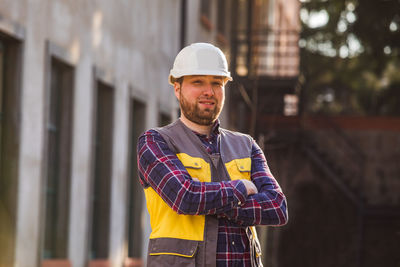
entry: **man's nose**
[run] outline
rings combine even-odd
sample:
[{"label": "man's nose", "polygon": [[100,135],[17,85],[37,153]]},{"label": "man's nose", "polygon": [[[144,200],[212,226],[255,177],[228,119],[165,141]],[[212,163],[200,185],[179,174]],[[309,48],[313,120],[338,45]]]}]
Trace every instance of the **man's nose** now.
[{"label": "man's nose", "polygon": [[203,90],[203,95],[210,96],[214,95],[214,91],[213,87],[211,83],[206,83]]}]

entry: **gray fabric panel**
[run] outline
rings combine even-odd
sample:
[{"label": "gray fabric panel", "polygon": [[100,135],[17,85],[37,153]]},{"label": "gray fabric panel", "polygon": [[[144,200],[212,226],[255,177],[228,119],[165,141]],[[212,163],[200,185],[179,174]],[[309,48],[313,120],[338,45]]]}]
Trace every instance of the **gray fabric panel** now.
[{"label": "gray fabric panel", "polygon": [[235,159],[247,158],[251,157],[252,141],[251,137],[247,135],[235,132],[230,131],[225,129],[220,129],[221,135],[220,146],[221,154],[222,158],[225,163],[229,162]]},{"label": "gray fabric panel", "polygon": [[[175,153],[183,152],[194,157],[203,157],[206,161],[210,163],[209,155],[201,142],[197,136],[179,120],[178,120],[173,123],[161,128],[154,129],[159,132],[171,147],[170,147]],[[220,129],[221,136],[220,143],[220,151],[224,164],[235,159],[251,157],[252,140],[250,136],[240,133],[234,132],[221,128]]]},{"label": "gray fabric panel", "polygon": [[186,240],[182,239],[170,238],[156,238],[154,239],[150,239],[149,244],[149,254],[154,253],[174,253],[181,254],[186,256],[190,256],[194,254],[197,250],[198,246],[201,241]]},{"label": "gray fabric panel", "polygon": [[148,256],[147,261],[147,267],[172,267],[170,266],[177,267],[197,267],[200,265],[196,265],[195,259],[194,257],[190,258],[177,256],[173,255],[155,255],[153,256]]},{"label": "gray fabric panel", "polygon": [[210,155],[212,159],[213,162],[215,162],[212,169],[212,181],[214,182],[229,181],[230,179],[230,177],[226,169],[225,165],[222,160],[221,156],[218,154],[216,155]]},{"label": "gray fabric panel", "polygon": [[171,147],[170,148],[176,153],[182,152],[187,154],[193,157],[200,157],[210,163],[210,159],[206,150],[197,136],[179,120],[178,120],[173,123],[161,128],[156,129]]},{"label": "gray fabric panel", "polygon": [[204,255],[205,262],[204,266],[216,267],[216,253],[217,249],[218,231],[218,223],[219,225],[218,219],[214,216],[206,216],[206,222],[205,245],[205,249],[203,250],[205,253],[205,257]]},{"label": "gray fabric panel", "polygon": [[[196,267],[195,256],[198,251],[199,244],[204,242],[196,241],[179,239],[169,238],[158,238],[149,240],[149,245],[147,261],[147,266],[152,267],[164,267],[175,266],[182,267],[191,266]],[[164,254],[160,255],[149,255],[153,253],[174,253],[184,255],[188,256],[187,257],[175,255],[168,255]]]}]

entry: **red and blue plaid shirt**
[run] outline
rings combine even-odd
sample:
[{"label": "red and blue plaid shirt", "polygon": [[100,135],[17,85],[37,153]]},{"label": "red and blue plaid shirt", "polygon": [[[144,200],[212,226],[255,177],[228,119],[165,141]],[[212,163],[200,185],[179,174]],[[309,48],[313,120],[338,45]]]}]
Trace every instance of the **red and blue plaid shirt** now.
[{"label": "red and blue plaid shirt", "polygon": [[[175,154],[171,151],[162,136],[156,130],[149,130],[138,139],[138,160],[139,178],[143,187],[151,186],[172,209],[180,214],[203,215],[215,216],[219,217],[216,266],[251,266],[250,259],[250,248],[248,238],[245,231],[245,226],[264,225],[284,225],[288,220],[286,205],[286,199],[280,187],[270,171],[263,152],[253,139],[252,148],[251,179],[258,189],[258,193],[248,196],[244,185],[240,180],[208,183],[194,181]],[[219,152],[219,124],[217,121],[209,137],[196,133],[206,149],[211,154]],[[185,194],[185,199],[181,198]]]}]

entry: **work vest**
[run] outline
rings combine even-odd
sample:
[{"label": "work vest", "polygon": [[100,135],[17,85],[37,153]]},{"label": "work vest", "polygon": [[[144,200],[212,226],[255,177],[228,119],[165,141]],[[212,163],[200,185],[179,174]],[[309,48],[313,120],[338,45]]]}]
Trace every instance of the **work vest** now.
[{"label": "work vest", "polygon": [[[146,187],[145,193],[152,231],[150,235],[147,265],[152,267],[163,266],[215,266],[218,234],[218,220],[216,216],[196,215],[187,215],[179,214],[172,210],[151,187]],[[155,129],[165,140],[170,148],[177,156],[192,178],[196,178],[202,182],[216,182],[240,179],[251,179],[251,157],[252,141],[249,136],[220,128],[220,154],[210,155],[207,151],[199,138],[179,120],[164,127]],[[260,258],[261,253],[255,227],[247,227],[246,231],[251,248],[252,266],[262,266]]]}]

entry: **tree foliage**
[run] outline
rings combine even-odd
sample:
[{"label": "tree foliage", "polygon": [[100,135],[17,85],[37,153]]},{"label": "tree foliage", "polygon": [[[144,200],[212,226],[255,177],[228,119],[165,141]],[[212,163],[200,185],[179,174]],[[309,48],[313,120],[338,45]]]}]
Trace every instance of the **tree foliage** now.
[{"label": "tree foliage", "polygon": [[[302,19],[301,48],[301,75],[303,83],[303,98],[305,102],[305,111],[311,112],[343,114],[381,115],[400,116],[400,0],[332,0],[328,1],[316,0],[303,1],[302,3],[301,15]],[[327,17],[326,23],[313,25],[312,19],[318,17],[322,18]]]}]

